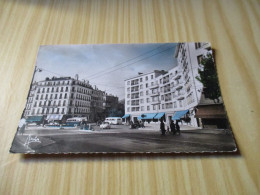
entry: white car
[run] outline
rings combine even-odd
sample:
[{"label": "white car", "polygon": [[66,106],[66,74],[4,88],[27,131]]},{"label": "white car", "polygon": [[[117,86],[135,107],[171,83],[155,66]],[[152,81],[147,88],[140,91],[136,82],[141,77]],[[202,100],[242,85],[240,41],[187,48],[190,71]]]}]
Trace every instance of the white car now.
[{"label": "white car", "polygon": [[107,122],[103,122],[100,126],[101,129],[110,129],[111,127],[109,123]]}]

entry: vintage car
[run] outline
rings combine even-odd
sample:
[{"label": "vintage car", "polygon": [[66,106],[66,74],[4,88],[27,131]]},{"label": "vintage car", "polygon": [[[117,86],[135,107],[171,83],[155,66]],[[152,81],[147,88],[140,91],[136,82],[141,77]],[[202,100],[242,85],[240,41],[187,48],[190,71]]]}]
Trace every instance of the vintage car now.
[{"label": "vintage car", "polygon": [[100,126],[101,129],[110,129],[111,127],[109,123],[107,122],[103,122]]}]

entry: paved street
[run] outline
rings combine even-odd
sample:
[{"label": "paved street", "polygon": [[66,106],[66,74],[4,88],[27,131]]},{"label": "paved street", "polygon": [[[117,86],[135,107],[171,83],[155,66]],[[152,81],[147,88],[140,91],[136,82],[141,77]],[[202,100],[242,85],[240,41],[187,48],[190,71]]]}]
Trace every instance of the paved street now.
[{"label": "paved street", "polygon": [[233,151],[236,147],[231,134],[228,135],[221,130],[194,130],[196,129],[188,130],[183,130],[180,136],[174,136],[170,134],[166,134],[166,136],[161,136],[159,130],[153,129],[147,127],[143,129],[131,129],[127,126],[122,125],[112,126],[111,129],[102,130],[96,127],[94,131],[81,131],[75,128],[67,129],[48,129],[40,127],[36,130],[26,130],[24,135],[18,135],[16,140],[14,141],[12,149],[18,152],[34,152],[39,153],[80,152],[181,152],[224,151]]}]

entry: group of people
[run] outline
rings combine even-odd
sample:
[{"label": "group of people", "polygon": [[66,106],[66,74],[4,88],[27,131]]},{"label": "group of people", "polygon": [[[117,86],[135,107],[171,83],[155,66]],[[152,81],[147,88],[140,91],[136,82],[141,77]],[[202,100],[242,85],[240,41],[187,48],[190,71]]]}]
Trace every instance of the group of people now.
[{"label": "group of people", "polygon": [[[175,124],[173,120],[172,119],[168,128],[170,128],[172,134],[175,135],[177,134],[180,135],[180,127],[178,123],[178,122],[177,120]],[[161,134],[163,135],[167,134],[166,133],[165,125],[163,120],[162,118],[160,122],[160,126]]]}]

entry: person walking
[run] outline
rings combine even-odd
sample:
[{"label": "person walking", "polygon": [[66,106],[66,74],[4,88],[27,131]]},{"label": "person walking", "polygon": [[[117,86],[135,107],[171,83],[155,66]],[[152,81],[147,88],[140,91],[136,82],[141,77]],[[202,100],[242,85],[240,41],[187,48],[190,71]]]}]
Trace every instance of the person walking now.
[{"label": "person walking", "polygon": [[170,128],[173,135],[175,135],[176,131],[175,125],[172,119],[170,123]]},{"label": "person walking", "polygon": [[160,125],[161,135],[165,135],[166,129],[165,131],[165,126],[162,118],[161,120],[160,123],[161,121]]},{"label": "person walking", "polygon": [[177,120],[176,123],[176,134],[177,132],[180,136],[180,127]]}]

